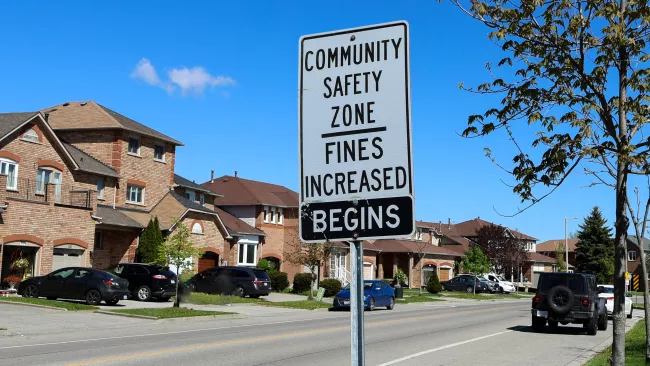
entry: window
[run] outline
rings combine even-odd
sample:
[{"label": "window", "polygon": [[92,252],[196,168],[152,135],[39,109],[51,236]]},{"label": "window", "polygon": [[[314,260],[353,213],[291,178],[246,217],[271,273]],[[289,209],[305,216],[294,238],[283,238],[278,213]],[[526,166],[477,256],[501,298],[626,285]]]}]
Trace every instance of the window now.
[{"label": "window", "polygon": [[192,226],[191,231],[193,234],[203,234],[203,228],[199,222],[195,222]]},{"label": "window", "polygon": [[33,128],[28,130],[22,135],[22,139],[27,141],[34,142],[38,142],[40,141],[38,133],[37,133]]},{"label": "window", "polygon": [[128,147],[128,153],[130,154],[139,156],[140,154],[140,140],[137,138],[129,138]]},{"label": "window", "polygon": [[263,221],[264,223],[268,223],[269,221],[269,208],[268,206],[264,206]]},{"label": "window", "polygon": [[104,182],[103,178],[99,178],[97,184],[97,198],[99,199],[103,199],[104,197]]},{"label": "window", "polygon": [[418,229],[416,233],[416,240],[422,240],[423,238],[423,233],[421,229]]},{"label": "window", "polygon": [[129,203],[144,204],[144,188],[137,186],[129,184],[127,184],[126,199],[127,202]]},{"label": "window", "polygon": [[55,201],[58,202],[60,198],[61,192],[61,173],[58,171],[51,168],[38,168],[37,172],[36,193],[39,194],[45,194],[46,185],[49,184],[55,185]]},{"label": "window", "polygon": [[99,231],[97,231],[95,232],[94,241],[94,250],[103,250],[103,233]]},{"label": "window", "polygon": [[628,261],[635,261],[637,257],[637,254],[635,250],[631,250],[629,251],[628,252]]},{"label": "window", "polygon": [[204,194],[200,194],[200,203],[202,207],[205,203],[205,198]]},{"label": "window", "polygon": [[277,223],[276,222],[275,214],[276,212],[276,208],[274,207],[273,206],[270,210],[270,222],[273,224]]},{"label": "window", "polygon": [[18,164],[12,160],[4,159],[0,159],[0,174],[7,176],[7,189],[13,190],[17,190],[17,184]]},{"label": "window", "polygon": [[166,161],[165,160],[165,150],[164,146],[160,145],[154,145],[154,160],[162,162]]},{"label": "window", "polygon": [[283,224],[283,208],[278,208],[277,219],[278,224],[281,225]]},{"label": "window", "polygon": [[195,201],[195,192],[190,190],[188,190],[186,189],[185,193],[185,197],[190,200],[193,201]]},{"label": "window", "polygon": [[247,244],[241,243],[243,244],[239,244],[239,265],[255,265],[256,263],[255,258],[256,260],[257,244]]},{"label": "window", "polygon": [[51,274],[51,277],[61,280],[66,278],[70,276],[74,273],[75,269],[74,268],[71,268],[67,269],[62,269]]},{"label": "window", "polygon": [[134,266],[133,268],[136,275],[148,275],[150,272],[143,266]]},{"label": "window", "polygon": [[92,277],[93,273],[92,272],[88,270],[81,269],[79,270],[78,270],[74,277],[77,278],[88,278]]}]

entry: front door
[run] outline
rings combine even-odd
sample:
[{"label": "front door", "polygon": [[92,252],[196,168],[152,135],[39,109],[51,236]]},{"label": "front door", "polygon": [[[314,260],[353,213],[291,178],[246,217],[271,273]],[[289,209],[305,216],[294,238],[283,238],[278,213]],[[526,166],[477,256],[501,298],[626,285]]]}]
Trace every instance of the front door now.
[{"label": "front door", "polygon": [[343,284],[347,284],[346,267],[346,253],[343,251],[332,251],[330,258],[330,277],[337,279]]},{"label": "front door", "polygon": [[54,272],[44,278],[39,288],[40,292],[42,296],[51,297],[62,297],[66,296],[64,289],[64,284],[65,280],[69,277],[75,272],[75,268],[64,268]]}]

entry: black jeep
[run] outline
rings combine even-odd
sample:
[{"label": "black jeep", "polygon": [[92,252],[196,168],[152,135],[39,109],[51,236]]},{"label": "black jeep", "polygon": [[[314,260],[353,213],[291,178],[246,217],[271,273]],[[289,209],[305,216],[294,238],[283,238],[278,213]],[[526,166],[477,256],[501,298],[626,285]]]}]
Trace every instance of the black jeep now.
[{"label": "black jeep", "polygon": [[535,332],[542,332],[547,322],[551,329],[557,327],[559,322],[564,325],[571,323],[583,325],[589,335],[596,335],[598,330],[607,330],[607,312],[604,298],[599,298],[597,289],[595,276],[589,274],[567,273],[541,273],[536,294],[532,302],[532,327]]}]

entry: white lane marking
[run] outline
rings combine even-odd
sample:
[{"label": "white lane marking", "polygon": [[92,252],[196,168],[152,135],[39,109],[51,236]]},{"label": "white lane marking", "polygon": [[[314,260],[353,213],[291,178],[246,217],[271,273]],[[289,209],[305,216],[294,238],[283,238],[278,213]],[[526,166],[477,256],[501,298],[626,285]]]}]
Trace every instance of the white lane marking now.
[{"label": "white lane marking", "polygon": [[53,345],[68,344],[89,342],[96,341],[118,339],[133,338],[162,335],[167,335],[189,333],[206,331],[217,330],[230,329],[268,325],[273,325],[308,321],[315,320],[320,320],[325,318],[311,318],[309,319],[295,320],[276,322],[234,326],[226,327],[218,327],[192,330],[180,331],[134,335],[129,335],[110,337],[99,338],[67,341],[46,343],[24,345],[0,347],[0,350],[5,349],[10,349],[30,347]]},{"label": "white lane marking", "polygon": [[414,358],[427,354],[450,348],[465,344],[492,337],[507,333],[513,330],[508,330],[506,331],[500,332],[492,334],[471,339],[455,343],[424,351],[420,352],[391,361],[378,365],[379,366],[386,366],[391,365],[408,360]]}]

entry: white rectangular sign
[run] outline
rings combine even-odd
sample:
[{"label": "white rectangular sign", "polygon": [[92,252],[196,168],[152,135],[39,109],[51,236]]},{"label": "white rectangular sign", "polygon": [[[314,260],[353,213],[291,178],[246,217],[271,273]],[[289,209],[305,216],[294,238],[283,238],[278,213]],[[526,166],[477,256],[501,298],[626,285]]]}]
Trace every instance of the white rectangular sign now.
[{"label": "white rectangular sign", "polygon": [[301,37],[300,43],[299,106],[300,171],[301,175],[300,205],[301,209],[300,230],[301,239],[306,242],[320,242],[326,240],[350,240],[407,237],[414,232],[414,210],[411,144],[408,24],[403,21]]}]

